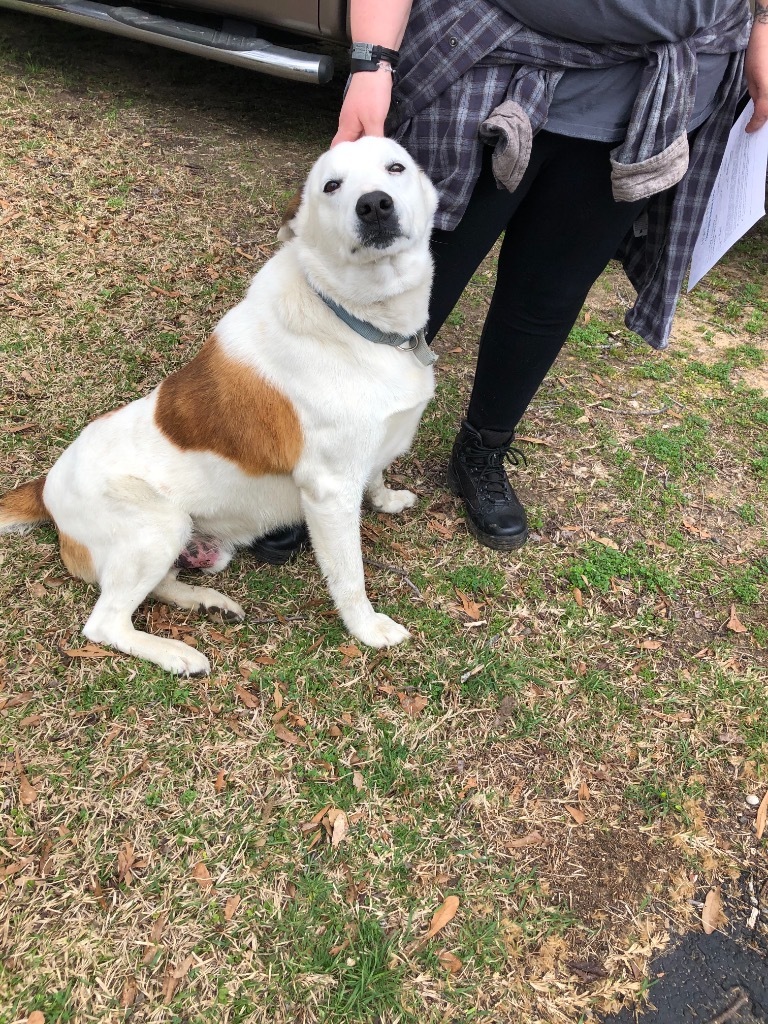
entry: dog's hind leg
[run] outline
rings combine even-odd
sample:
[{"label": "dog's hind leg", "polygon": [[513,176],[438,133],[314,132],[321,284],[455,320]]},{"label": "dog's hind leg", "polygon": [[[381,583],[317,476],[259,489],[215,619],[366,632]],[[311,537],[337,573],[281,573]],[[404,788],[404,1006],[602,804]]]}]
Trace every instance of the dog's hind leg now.
[{"label": "dog's hind leg", "polygon": [[245,617],[245,612],[240,605],[212,588],[191,585],[177,580],[175,571],[171,570],[152,590],[152,596],[185,609],[200,610],[218,614],[222,619],[232,621],[242,621]]},{"label": "dog's hind leg", "polygon": [[[138,606],[160,582],[156,577],[122,570],[120,580],[116,579],[114,571],[108,573],[108,578],[102,578],[102,592],[82,631],[86,637],[94,642],[111,646],[127,654],[151,661],[167,671],[180,675],[204,675],[210,671],[209,661],[204,655],[183,642],[150,634],[135,629],[132,622],[132,614]],[[161,571],[165,577],[165,565]]]},{"label": "dog's hind leg", "polygon": [[407,489],[395,490],[385,486],[383,472],[395,458],[409,449],[418,424],[422,409],[421,405],[415,410],[410,410],[391,416],[388,421],[386,433],[376,458],[375,467],[366,484],[366,496],[374,509],[390,514],[395,514],[416,504],[418,497]]},{"label": "dog's hind leg", "polygon": [[418,500],[417,495],[406,489],[395,490],[387,487],[384,481],[382,472],[378,472],[369,482],[366,488],[366,495],[372,506],[376,510],[390,514],[395,514],[407,508],[414,506]]},{"label": "dog's hind leg", "polygon": [[102,507],[92,510],[95,527],[88,543],[101,593],[83,629],[84,635],[94,642],[111,646],[125,653],[151,661],[168,671],[181,675],[199,675],[208,673],[211,667],[205,656],[183,642],[156,636],[134,629],[132,616],[139,604],[162,583],[192,531],[191,518],[141,480],[125,478],[111,483]]}]

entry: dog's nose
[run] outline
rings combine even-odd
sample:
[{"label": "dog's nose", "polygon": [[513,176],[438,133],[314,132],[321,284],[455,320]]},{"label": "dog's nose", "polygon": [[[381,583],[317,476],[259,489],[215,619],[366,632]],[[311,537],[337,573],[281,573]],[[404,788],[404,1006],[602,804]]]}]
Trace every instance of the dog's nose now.
[{"label": "dog's nose", "polygon": [[391,196],[385,192],[378,190],[360,196],[355,207],[357,215],[363,223],[373,225],[388,220],[394,211],[394,202]]}]

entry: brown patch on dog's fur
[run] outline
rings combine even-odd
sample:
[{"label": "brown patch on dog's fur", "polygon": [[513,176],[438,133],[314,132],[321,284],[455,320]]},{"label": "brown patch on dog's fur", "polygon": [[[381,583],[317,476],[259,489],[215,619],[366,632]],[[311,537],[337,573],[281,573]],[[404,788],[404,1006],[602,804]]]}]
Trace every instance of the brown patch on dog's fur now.
[{"label": "brown patch on dog's fur", "polygon": [[88,583],[94,583],[98,581],[91,556],[87,547],[62,532],[60,538],[60,552],[63,563],[72,575],[83,580]]},{"label": "brown patch on dog's fur", "polygon": [[281,224],[281,228],[287,225],[295,216],[301,203],[303,195],[303,187],[295,193],[288,202],[283,213]]},{"label": "brown patch on dog's fur", "polygon": [[43,492],[46,476],[39,478],[21,485],[0,498],[0,527],[7,527],[20,526],[42,522],[48,520],[50,516],[43,502]]},{"label": "brown patch on dog's fur", "polygon": [[235,463],[248,475],[290,474],[304,446],[300,422],[293,406],[283,394],[251,368],[228,358],[223,352],[216,336],[212,334],[199,353],[190,363],[166,379],[159,389],[154,419],[161,431],[182,450],[210,451]]}]

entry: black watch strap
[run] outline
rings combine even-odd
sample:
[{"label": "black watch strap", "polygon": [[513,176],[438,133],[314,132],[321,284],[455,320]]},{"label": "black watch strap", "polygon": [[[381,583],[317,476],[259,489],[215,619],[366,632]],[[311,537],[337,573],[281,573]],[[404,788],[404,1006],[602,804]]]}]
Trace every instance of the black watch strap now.
[{"label": "black watch strap", "polygon": [[399,51],[368,43],[353,43],[350,50],[350,69],[352,73],[359,71],[373,71],[377,70],[381,61],[387,62],[394,72],[399,60]]}]

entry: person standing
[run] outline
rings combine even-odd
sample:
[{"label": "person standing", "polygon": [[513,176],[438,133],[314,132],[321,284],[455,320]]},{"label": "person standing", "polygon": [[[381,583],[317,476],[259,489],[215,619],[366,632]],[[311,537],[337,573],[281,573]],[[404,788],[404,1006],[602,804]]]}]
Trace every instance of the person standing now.
[{"label": "person standing", "polygon": [[448,485],[464,502],[469,530],[483,544],[499,550],[514,550],[527,540],[526,512],[510,484],[503,464],[521,456],[513,447],[515,429],[566,340],[592,285],[616,254],[639,294],[626,323],[656,348],[665,348],[685,272],[743,87],[744,74],[755,109],[746,131],[757,131],[768,119],[768,3],[756,2],[753,19],[746,0],[581,0],[567,5],[530,0],[351,0],[351,73],[332,144],[387,133],[403,144],[431,177],[441,196],[432,247],[436,270],[426,339],[432,341],[482,260],[503,233],[495,287],[482,331],[472,393],[448,463]]}]

